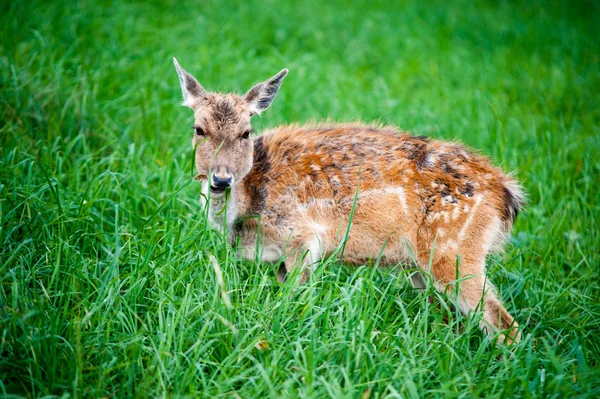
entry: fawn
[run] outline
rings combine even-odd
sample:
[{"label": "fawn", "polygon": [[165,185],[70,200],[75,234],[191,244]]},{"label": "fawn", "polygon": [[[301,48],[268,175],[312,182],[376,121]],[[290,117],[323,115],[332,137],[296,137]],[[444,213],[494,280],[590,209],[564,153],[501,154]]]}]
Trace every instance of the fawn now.
[{"label": "fawn", "polygon": [[[251,117],[266,110],[274,99],[288,71],[284,69],[272,78],[253,87],[244,96],[208,92],[174,60],[184,98],[183,104],[194,110],[193,141],[196,166],[210,225],[226,233],[231,243],[239,241],[241,257],[275,263],[283,260],[277,278],[281,281],[296,269],[299,283],[304,283],[321,259],[342,248],[341,259],[347,265],[363,265],[376,258],[383,267],[416,262],[419,268],[430,274],[437,290],[454,292],[458,288],[458,306],[463,313],[469,313],[482,304],[483,316],[480,327],[489,333],[509,330],[508,337],[502,332],[497,340],[512,342],[520,340],[518,325],[501,303],[485,274],[486,255],[501,248],[524,201],[524,194],[516,181],[491,164],[489,160],[461,145],[410,135],[391,126],[322,123],[304,126],[290,125],[267,130],[262,136],[252,138]],[[412,287],[425,288],[421,272],[411,274]]]}]

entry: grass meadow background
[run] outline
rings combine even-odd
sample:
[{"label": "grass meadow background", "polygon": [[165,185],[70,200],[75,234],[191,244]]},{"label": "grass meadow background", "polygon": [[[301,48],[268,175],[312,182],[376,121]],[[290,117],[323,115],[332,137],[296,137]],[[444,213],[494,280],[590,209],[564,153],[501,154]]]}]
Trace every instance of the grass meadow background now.
[{"label": "grass meadow background", "polygon": [[[298,398],[535,397],[600,397],[600,193],[600,46],[598,36],[598,2],[524,1],[391,2],[387,1],[169,1],[67,1],[4,1],[0,11],[0,395],[34,397],[168,397]],[[462,317],[441,294],[413,292],[402,275],[366,267],[351,270],[325,263],[309,283],[298,289],[276,283],[273,266],[238,260],[219,234],[210,231],[199,207],[199,184],[192,180],[191,111],[179,106],[181,93],[172,61],[173,55],[210,90],[244,91],[286,67],[291,71],[272,107],[253,123],[257,130],[283,123],[325,119],[377,121],[394,124],[418,134],[461,141],[486,153],[507,171],[515,171],[528,193],[529,205],[518,220],[506,252],[489,259],[488,270],[508,308],[524,328],[524,338],[511,355],[477,330],[478,316]],[[219,283],[211,255],[218,261],[223,281]],[[426,295],[436,295],[442,306],[430,305]]]}]

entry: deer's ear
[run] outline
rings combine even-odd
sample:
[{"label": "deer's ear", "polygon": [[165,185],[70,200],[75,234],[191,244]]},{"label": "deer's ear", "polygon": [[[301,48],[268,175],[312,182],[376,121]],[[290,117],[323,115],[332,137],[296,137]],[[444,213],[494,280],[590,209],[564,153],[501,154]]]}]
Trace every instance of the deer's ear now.
[{"label": "deer's ear", "polygon": [[276,75],[264,82],[257,84],[244,95],[244,98],[250,106],[251,115],[260,114],[269,107],[278,92],[283,81],[288,72],[288,69],[284,69]]},{"label": "deer's ear", "polygon": [[174,63],[179,79],[182,91],[183,97],[183,103],[181,104],[191,108],[195,104],[206,97],[206,91],[194,77],[183,69],[181,68],[179,64],[175,58],[173,58]]}]

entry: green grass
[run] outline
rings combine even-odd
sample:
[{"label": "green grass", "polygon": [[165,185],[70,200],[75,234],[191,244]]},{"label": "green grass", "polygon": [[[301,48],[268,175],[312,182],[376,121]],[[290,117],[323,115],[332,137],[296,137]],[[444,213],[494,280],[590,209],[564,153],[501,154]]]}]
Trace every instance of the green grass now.
[{"label": "green grass", "polygon": [[[600,397],[600,235],[597,220],[600,216],[600,43],[597,38],[598,2],[417,2],[395,6],[391,1],[370,0],[351,4],[308,0],[301,2],[172,2],[157,6],[140,1],[98,2],[11,1],[0,4],[0,395],[36,396],[148,397],[152,396],[257,397],[591,397]],[[237,260],[220,235],[210,230],[199,206],[199,185],[192,178],[191,111],[178,106],[181,94],[172,61],[173,55],[209,89],[239,92],[287,67],[291,71],[272,107],[254,122],[256,130],[282,123],[320,119],[381,121],[436,138],[458,139],[490,156],[507,171],[515,171],[529,194],[529,206],[518,220],[506,253],[490,258],[488,269],[508,308],[524,328],[524,339],[510,356],[477,329],[478,316],[462,317],[439,295],[440,307],[428,303],[427,294],[413,292],[402,275],[366,267],[352,270],[325,263],[307,284],[298,289],[276,283],[273,266]],[[210,255],[216,257],[224,280],[220,286]]]}]

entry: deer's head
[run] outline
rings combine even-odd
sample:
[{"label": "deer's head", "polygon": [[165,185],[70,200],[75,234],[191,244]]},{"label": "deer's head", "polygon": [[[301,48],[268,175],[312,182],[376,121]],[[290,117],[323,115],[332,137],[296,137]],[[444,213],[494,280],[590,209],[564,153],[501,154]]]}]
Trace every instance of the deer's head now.
[{"label": "deer's head", "polygon": [[222,195],[226,189],[240,182],[251,170],[253,161],[253,140],[250,135],[252,131],[251,122],[251,117],[262,112],[267,109],[275,97],[288,70],[284,69],[272,78],[253,87],[244,95],[226,94],[207,92],[193,76],[181,68],[175,58],[174,63],[178,74],[184,99],[183,105],[190,107],[194,111],[193,138],[192,144],[195,148],[195,161],[199,179],[206,179],[210,186],[210,190],[212,197]]}]

